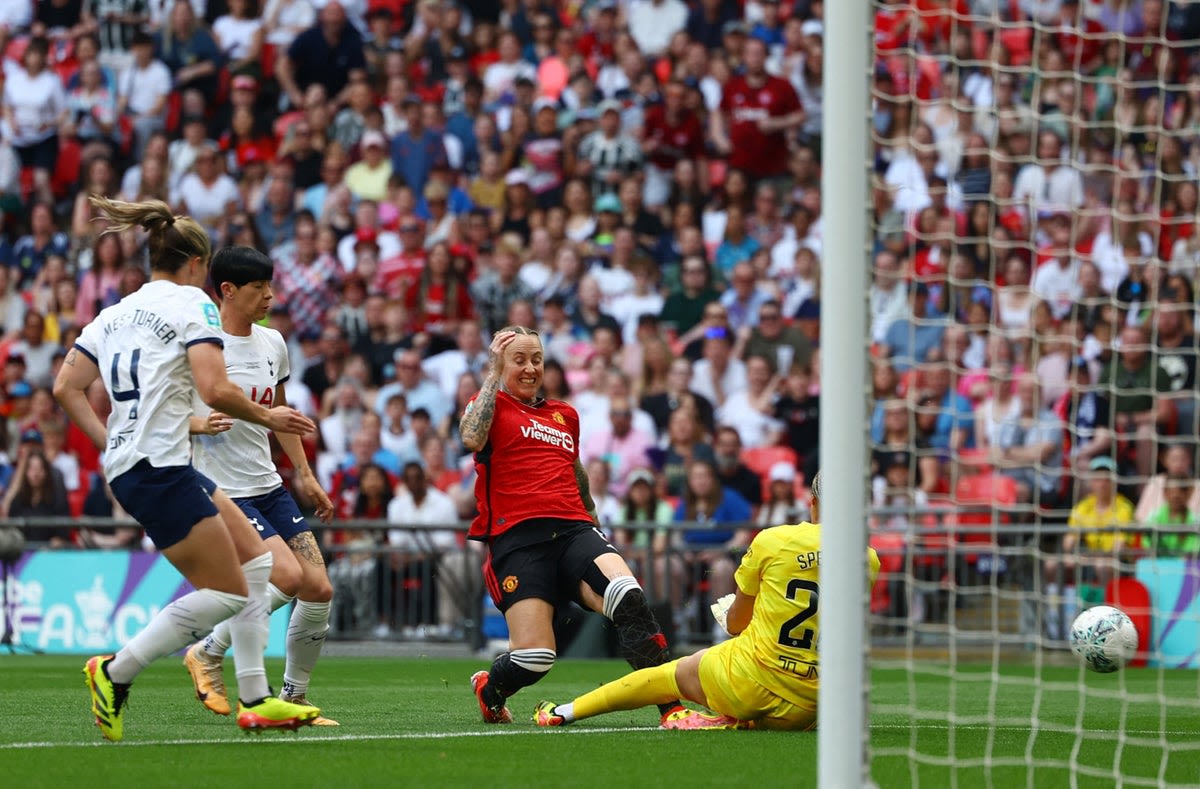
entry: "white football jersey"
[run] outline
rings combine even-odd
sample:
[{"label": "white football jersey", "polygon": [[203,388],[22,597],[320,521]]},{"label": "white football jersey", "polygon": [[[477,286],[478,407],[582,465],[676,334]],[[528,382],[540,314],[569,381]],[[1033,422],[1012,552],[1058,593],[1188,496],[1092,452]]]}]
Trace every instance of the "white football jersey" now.
[{"label": "white football jersey", "polygon": [[[197,469],[211,479],[232,498],[247,498],[265,494],[281,486],[282,481],[272,461],[267,427],[250,422],[234,419],[232,429],[214,436],[194,435],[194,463]],[[277,398],[276,393],[289,378],[290,368],[287,347],[282,335],[276,331],[253,323],[250,336],[237,336],[224,333],[226,371],[230,380],[242,388],[249,399],[267,408],[273,407]],[[206,418],[212,410],[196,396],[194,413]]]},{"label": "white football jersey", "polygon": [[110,481],[144,459],[155,467],[185,466],[190,463],[189,419],[193,412],[194,381],[187,353],[189,346],[207,341],[221,346],[222,335],[218,308],[201,289],[156,279],[102,312],[83,329],[74,346],[96,363],[113,407],[107,423],[108,442],[103,457],[104,474]]}]

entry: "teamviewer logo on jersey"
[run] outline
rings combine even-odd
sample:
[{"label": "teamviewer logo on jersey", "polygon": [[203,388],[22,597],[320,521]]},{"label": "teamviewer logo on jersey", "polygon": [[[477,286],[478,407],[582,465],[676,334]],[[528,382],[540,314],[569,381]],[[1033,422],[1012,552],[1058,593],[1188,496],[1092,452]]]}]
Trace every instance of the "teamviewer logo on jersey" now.
[{"label": "teamviewer logo on jersey", "polygon": [[560,446],[573,453],[575,447],[574,440],[570,433],[543,424],[531,417],[529,425],[520,427],[523,437],[544,442],[556,446]]}]

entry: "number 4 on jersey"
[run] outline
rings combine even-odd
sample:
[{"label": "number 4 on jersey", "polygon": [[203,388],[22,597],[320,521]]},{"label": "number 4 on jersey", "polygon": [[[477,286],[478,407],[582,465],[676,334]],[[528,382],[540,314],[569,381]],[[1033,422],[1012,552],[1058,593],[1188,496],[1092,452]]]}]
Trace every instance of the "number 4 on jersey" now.
[{"label": "number 4 on jersey", "polygon": [[128,418],[134,420],[138,418],[138,406],[140,398],[140,391],[138,373],[138,367],[140,359],[140,349],[134,349],[130,357],[128,374],[130,382],[130,389],[121,389],[120,372],[120,363],[122,352],[117,352],[113,357],[110,372],[111,394],[114,401],[119,402],[135,401],[130,409]]}]

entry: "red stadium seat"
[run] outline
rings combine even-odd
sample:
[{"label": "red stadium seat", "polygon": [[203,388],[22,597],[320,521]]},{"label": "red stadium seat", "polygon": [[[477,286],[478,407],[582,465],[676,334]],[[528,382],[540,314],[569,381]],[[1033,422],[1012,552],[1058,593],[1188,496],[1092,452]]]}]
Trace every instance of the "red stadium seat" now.
[{"label": "red stadium seat", "polygon": [[[962,476],[955,487],[954,502],[959,508],[972,507],[973,511],[959,511],[952,519],[959,526],[981,526],[990,525],[995,521],[1002,523],[1011,523],[1011,506],[1017,502],[1017,485],[1014,479],[997,474],[988,473]],[[993,545],[993,536],[987,533],[975,532],[956,536],[956,542],[983,545]],[[967,560],[973,562],[977,555],[973,553],[966,556]]]},{"label": "red stadium seat", "polygon": [[788,446],[780,445],[762,447],[748,448],[742,451],[741,459],[744,464],[758,475],[762,483],[764,496],[768,495],[770,486],[768,475],[771,467],[780,462],[785,462],[795,468],[798,461],[797,453]]}]

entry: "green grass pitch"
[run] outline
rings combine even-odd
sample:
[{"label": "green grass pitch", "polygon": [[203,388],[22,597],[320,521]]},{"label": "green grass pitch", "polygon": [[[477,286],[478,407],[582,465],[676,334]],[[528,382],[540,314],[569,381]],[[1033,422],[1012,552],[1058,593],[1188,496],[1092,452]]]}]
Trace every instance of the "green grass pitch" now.
[{"label": "green grass pitch", "polygon": [[[131,695],[123,744],[104,743],[90,720],[80,658],[0,656],[0,770],[5,787],[263,786],[347,788],[363,786],[586,787],[700,786],[799,787],[815,785],[815,733],[659,731],[654,709],[611,714],[558,730],[538,730],[529,717],[539,699],[566,700],[626,671],[624,664],[612,661],[561,661],[544,681],[510,701],[517,722],[500,728],[480,723],[468,675],[486,665],[482,660],[328,658],[319,665],[311,695],[342,726],[289,733],[242,734],[231,720],[207,713],[193,698],[186,674],[176,659],[157,662],[140,677]],[[1146,783],[1159,777],[1165,743],[1184,746],[1171,754],[1162,776],[1169,784],[1200,784],[1200,753],[1193,742],[1200,731],[1200,703],[1159,706],[1154,698],[1197,699],[1197,672],[1128,671],[1119,676],[1083,675],[1073,668],[1043,668],[1039,685],[1031,667],[1004,667],[997,687],[990,667],[960,667],[953,682],[942,669],[920,664],[920,673],[881,668],[872,674],[872,719],[873,777],[880,787],[933,786],[1068,786],[1070,759],[1088,768],[1078,781],[1080,787],[1114,786],[1113,770]],[[1036,702],[1044,728],[1036,732],[1026,725]],[[1121,749],[1116,731],[1123,704],[1127,738]],[[1025,756],[1059,765],[1029,770]],[[281,664],[268,661],[272,678],[281,675]],[[1078,683],[1082,675],[1086,692],[1082,705]],[[908,709],[920,711],[913,726]]]}]

